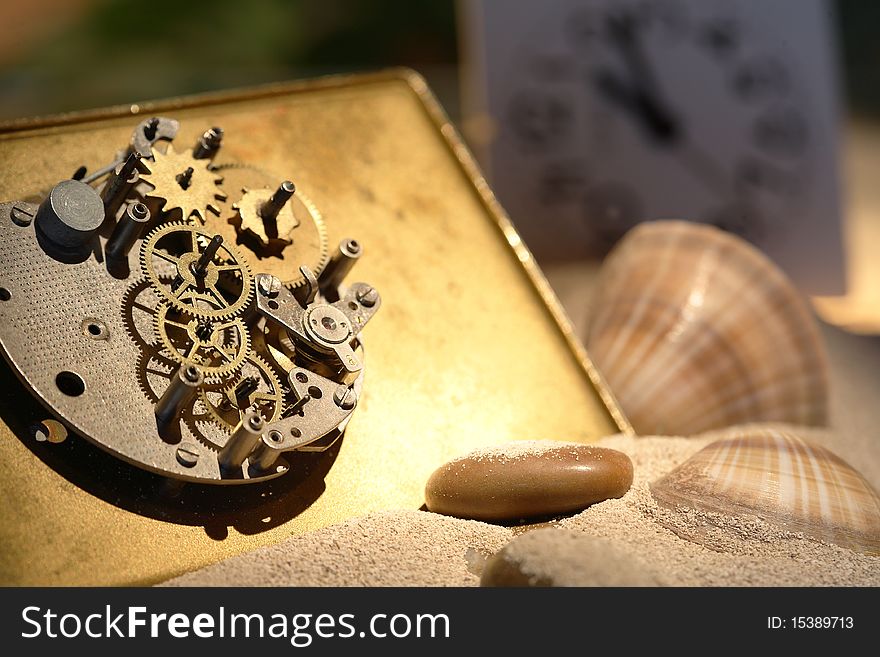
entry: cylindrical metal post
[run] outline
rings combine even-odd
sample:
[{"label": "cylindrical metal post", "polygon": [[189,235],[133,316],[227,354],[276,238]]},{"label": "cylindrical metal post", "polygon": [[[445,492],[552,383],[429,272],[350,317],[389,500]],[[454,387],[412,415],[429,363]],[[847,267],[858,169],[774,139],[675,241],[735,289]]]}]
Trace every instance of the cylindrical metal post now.
[{"label": "cylindrical metal post", "polygon": [[145,227],[150,219],[150,212],[144,203],[130,203],[125,212],[117,223],[105,247],[105,252],[109,260],[121,260],[126,257],[136,241],[143,233]]},{"label": "cylindrical metal post", "polygon": [[339,301],[339,294],[338,289],[342,282],[349,273],[362,254],[362,247],[355,239],[343,239],[318,279],[321,294],[330,302]]},{"label": "cylindrical metal post", "polygon": [[218,459],[221,469],[228,471],[235,471],[241,468],[244,461],[254,449],[259,441],[265,426],[263,418],[257,413],[253,411],[245,415],[233,431],[227,442],[218,454]]},{"label": "cylindrical metal post", "polygon": [[139,173],[136,167],[141,158],[140,154],[130,153],[125,162],[116,167],[104,186],[101,195],[105,211],[105,221],[115,221],[117,212],[128,196],[132,189],[139,182]]},{"label": "cylindrical metal post", "polygon": [[160,424],[167,424],[178,418],[184,407],[190,402],[200,386],[204,383],[204,375],[196,365],[181,365],[173,377],[168,387],[155,406],[155,415]]}]

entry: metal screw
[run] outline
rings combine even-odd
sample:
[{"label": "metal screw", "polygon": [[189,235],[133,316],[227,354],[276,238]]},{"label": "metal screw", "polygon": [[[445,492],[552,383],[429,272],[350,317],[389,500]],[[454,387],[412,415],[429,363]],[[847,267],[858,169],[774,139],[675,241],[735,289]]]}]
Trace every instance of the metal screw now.
[{"label": "metal screw", "polygon": [[250,415],[248,419],[248,423],[252,430],[257,431],[261,431],[265,425],[263,418],[259,415],[254,413]]},{"label": "metal screw", "polygon": [[374,288],[367,286],[358,292],[356,296],[357,300],[366,307],[373,307],[377,302],[379,297],[378,293]]},{"label": "metal screw", "polygon": [[11,217],[14,223],[22,227],[27,227],[32,223],[34,216],[28,209],[20,205],[13,205],[11,212]]},{"label": "metal screw", "polygon": [[179,463],[185,467],[194,467],[198,462],[200,454],[196,446],[191,443],[185,442],[178,447],[176,453],[176,457]]},{"label": "metal screw", "polygon": [[353,390],[345,386],[339,386],[334,393],[334,401],[342,410],[350,410],[355,407],[356,396]]},{"label": "metal screw", "polygon": [[269,298],[276,298],[280,292],[282,286],[282,282],[278,277],[271,275],[263,275],[259,277],[258,284],[258,289],[260,294]]}]

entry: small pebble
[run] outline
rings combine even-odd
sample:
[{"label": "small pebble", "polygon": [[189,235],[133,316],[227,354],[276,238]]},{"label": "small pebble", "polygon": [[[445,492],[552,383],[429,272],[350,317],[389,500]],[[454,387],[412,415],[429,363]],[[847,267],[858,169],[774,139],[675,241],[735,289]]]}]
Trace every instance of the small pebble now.
[{"label": "small pebble", "polygon": [[605,448],[549,441],[524,441],[476,451],[446,463],[435,471],[427,482],[425,494],[427,508],[434,512],[461,518],[489,521],[511,521],[573,513],[604,500],[623,496],[632,485],[633,471],[631,460],[621,452]]},{"label": "small pebble", "polygon": [[496,554],[489,558],[483,568],[480,585],[486,587],[576,587],[599,586],[658,586],[663,584],[662,579],[650,570],[648,566],[618,547],[614,542],[586,534],[555,528],[544,528],[525,533],[516,537]]}]

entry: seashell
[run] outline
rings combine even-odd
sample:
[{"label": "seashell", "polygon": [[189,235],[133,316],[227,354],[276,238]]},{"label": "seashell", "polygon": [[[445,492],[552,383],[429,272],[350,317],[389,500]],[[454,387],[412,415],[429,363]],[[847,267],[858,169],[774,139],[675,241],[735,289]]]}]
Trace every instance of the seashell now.
[{"label": "seashell", "polygon": [[578,444],[547,441],[521,441],[475,451],[444,464],[431,475],[425,489],[426,506],[430,511],[462,518],[494,522],[563,514],[579,511],[594,503],[623,496],[632,485],[633,469],[629,457],[615,450]]},{"label": "seashell", "polygon": [[[869,554],[880,554],[880,498],[867,481],[847,463],[825,448],[807,442],[787,429],[770,427],[746,426],[731,429],[649,487],[659,506],[675,510],[690,509],[736,517],[753,516],[786,530]],[[713,547],[709,531],[684,537]]]},{"label": "seashell", "polygon": [[828,425],[828,395],[826,354],[812,313],[784,274],[759,251],[741,239],[711,226],[675,221],[642,223],[628,233],[603,263],[594,298],[586,343],[591,357],[637,433],[644,435],[687,435],[731,425],[765,421],[815,426]]},{"label": "seashell", "polygon": [[516,537],[497,553],[487,560],[481,576],[480,585],[484,587],[570,587],[603,586],[637,587],[662,585],[663,581],[649,566],[620,548],[616,543],[584,533],[554,528],[545,528],[527,532]]}]

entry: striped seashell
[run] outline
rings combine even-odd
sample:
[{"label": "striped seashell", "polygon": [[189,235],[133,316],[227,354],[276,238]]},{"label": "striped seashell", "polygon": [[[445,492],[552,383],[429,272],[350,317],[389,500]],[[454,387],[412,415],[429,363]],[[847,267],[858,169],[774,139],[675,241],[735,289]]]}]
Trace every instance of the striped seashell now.
[{"label": "striped seashell", "polygon": [[828,406],[826,354],[812,313],[784,274],[754,247],[737,237],[711,226],[675,221],[643,223],[628,233],[603,264],[592,306],[586,342],[588,351],[637,433],[644,435],[689,435],[717,428],[752,422],[778,422],[817,426],[827,426]]},{"label": "striped seashell", "polygon": [[[670,509],[693,509],[738,517],[754,516],[786,530],[869,554],[880,554],[880,498],[867,481],[847,463],[825,448],[806,442],[790,429],[755,425],[733,428],[649,487],[658,505]],[[710,532],[685,537],[713,547]]]}]

